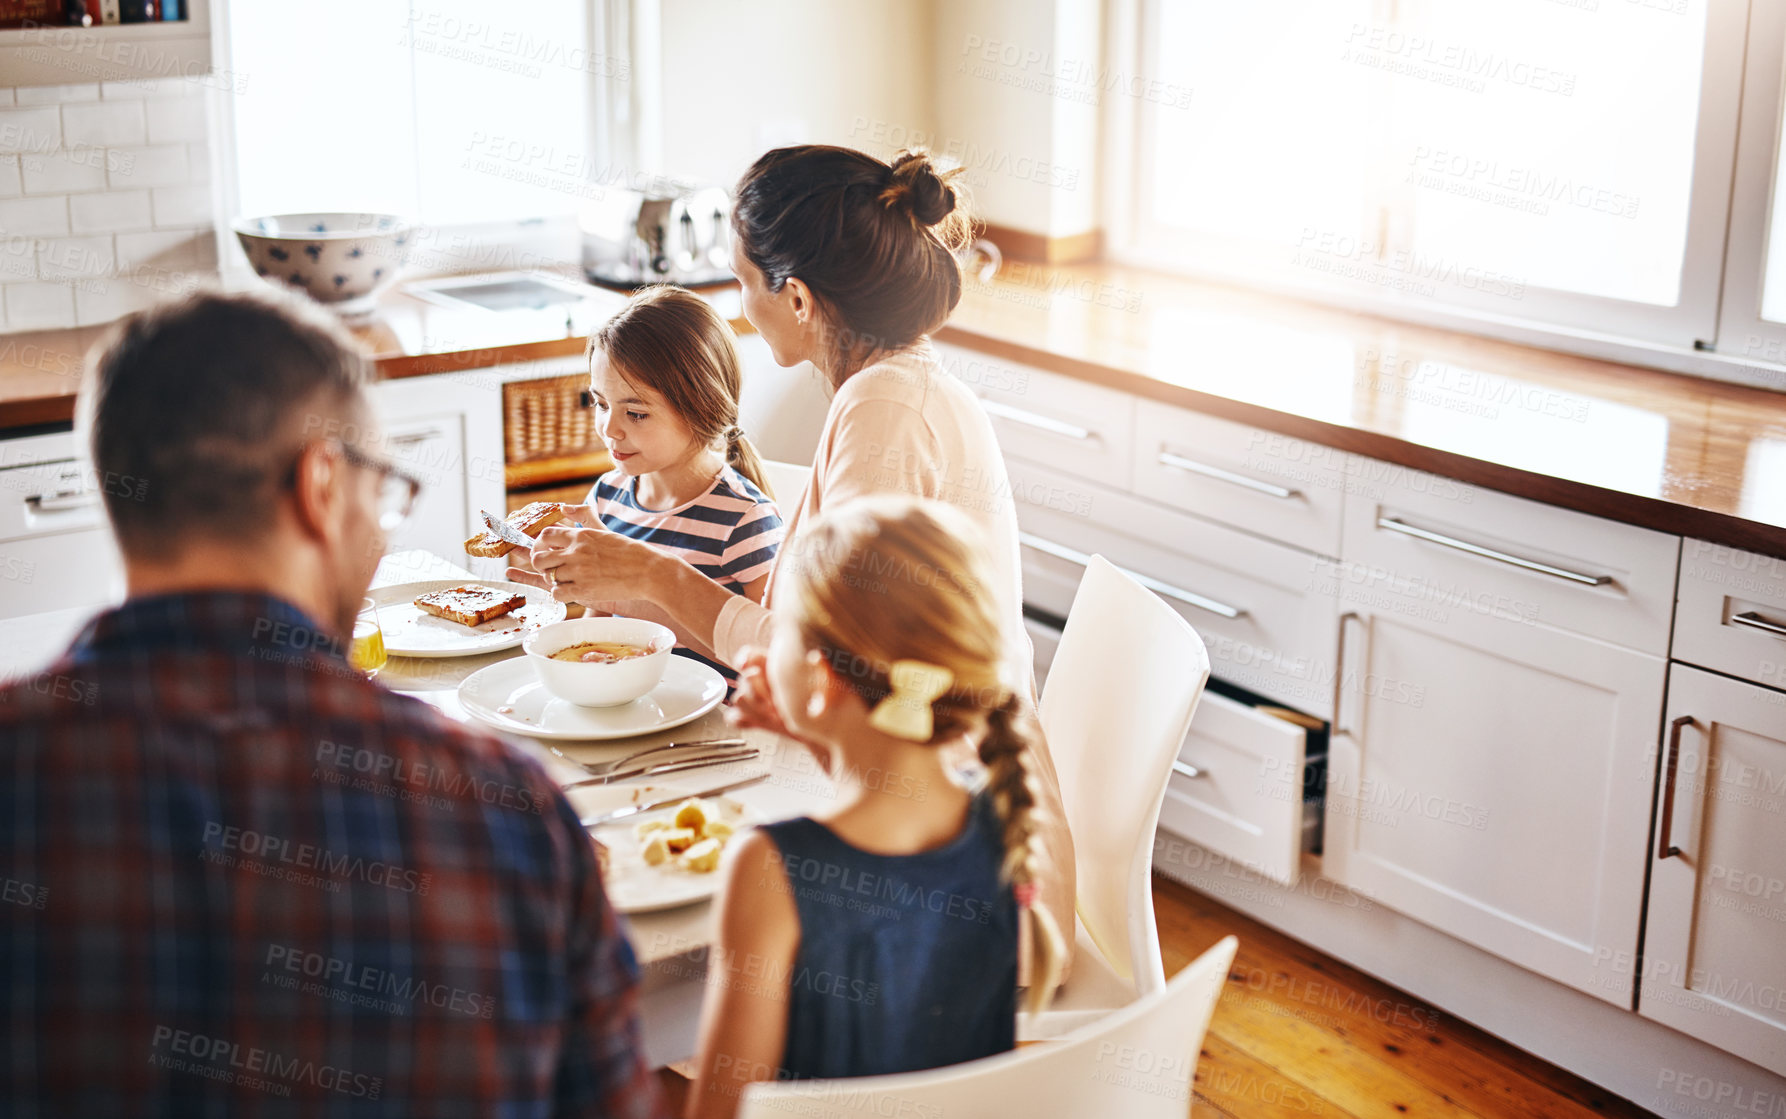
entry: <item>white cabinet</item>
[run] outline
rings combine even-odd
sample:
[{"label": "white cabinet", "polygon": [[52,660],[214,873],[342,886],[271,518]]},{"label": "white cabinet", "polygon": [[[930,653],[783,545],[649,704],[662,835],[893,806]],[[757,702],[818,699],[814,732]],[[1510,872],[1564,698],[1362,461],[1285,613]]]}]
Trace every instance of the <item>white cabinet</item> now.
[{"label": "white cabinet", "polygon": [[[463,554],[463,543],[480,523],[479,510],[501,513],[506,509],[500,384],[520,367],[408,378],[374,383],[369,392],[385,434],[378,450],[422,481],[423,489],[411,519],[391,538],[390,551],[417,547],[466,565],[481,577],[501,577],[501,561],[474,560]],[[560,369],[545,363],[527,369],[534,377],[556,374]]]},{"label": "white cabinet", "polygon": [[1778,1073],[1786,1074],[1786,693],[1677,664],[1671,668],[1655,838],[1649,846],[1652,868],[1638,1012]]},{"label": "white cabinet", "polygon": [[[103,510],[102,480],[77,452],[75,435],[67,432],[0,440],[0,619],[77,607],[106,605],[121,600],[123,591],[122,569]],[[114,493],[131,494],[142,484],[140,479],[112,478],[109,483]]]},{"label": "white cabinet", "polygon": [[1636,950],[1653,771],[1650,765],[1665,673],[1664,660],[1558,630],[1506,626],[1465,613],[1440,624],[1365,610],[1346,625],[1340,712],[1330,741],[1323,874],[1389,906],[1516,963],[1621,1005],[1630,1006],[1631,978],[1609,975],[1597,961]]},{"label": "white cabinet", "polygon": [[1398,910],[1534,971],[1629,1008],[1633,977],[1613,974],[1602,961],[1637,951],[1657,728],[1662,705],[1669,607],[1678,539],[1511,497],[1410,475],[1407,483],[1347,501],[1342,570],[1342,686],[1329,758],[1323,874]]}]

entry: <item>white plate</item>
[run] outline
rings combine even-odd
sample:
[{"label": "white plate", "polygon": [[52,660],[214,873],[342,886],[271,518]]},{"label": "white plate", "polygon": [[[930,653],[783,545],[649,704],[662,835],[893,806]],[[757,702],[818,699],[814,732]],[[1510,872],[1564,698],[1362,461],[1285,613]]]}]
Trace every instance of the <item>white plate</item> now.
[{"label": "white plate", "polygon": [[[377,606],[387,652],[394,656],[421,657],[457,657],[489,653],[518,646],[532,628],[565,619],[566,606],[553,600],[546,590],[509,582],[471,579],[422,581],[377,588],[368,592]],[[473,628],[426,613],[414,605],[413,600],[422,594],[467,585],[486,586],[509,594],[524,593],[528,603],[512,611]]]},{"label": "white plate", "polygon": [[456,693],[466,713],[500,730],[557,740],[598,740],[630,737],[676,727],[712,711],[726,696],[726,681],[714,668],[686,657],[671,655],[660,685],[631,703],[610,707],[582,707],[550,695],[540,682],[530,657],[516,657],[481,669],[464,680]]},{"label": "white plate", "polygon": [[[608,863],[603,881],[608,900],[621,914],[635,914],[684,906],[710,898],[718,888],[720,871],[701,873],[682,868],[675,859],[655,867],[643,862],[640,843],[634,835],[639,823],[673,816],[679,806],[670,806],[593,829],[592,834],[608,848]],[[707,805],[719,808],[719,818],[739,830],[761,821],[762,815],[733,797],[705,798]],[[737,840],[735,835],[726,845]]]}]

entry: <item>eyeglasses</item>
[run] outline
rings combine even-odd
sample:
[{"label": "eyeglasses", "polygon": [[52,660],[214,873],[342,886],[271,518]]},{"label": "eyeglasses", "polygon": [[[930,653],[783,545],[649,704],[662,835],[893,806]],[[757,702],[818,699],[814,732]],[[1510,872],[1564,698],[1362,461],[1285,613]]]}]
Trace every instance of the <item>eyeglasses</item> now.
[{"label": "eyeglasses", "polygon": [[374,458],[348,444],[337,443],[345,460],[355,466],[377,472],[380,476],[378,507],[379,527],[386,533],[394,532],[406,522],[412,514],[423,483],[391,462]]}]

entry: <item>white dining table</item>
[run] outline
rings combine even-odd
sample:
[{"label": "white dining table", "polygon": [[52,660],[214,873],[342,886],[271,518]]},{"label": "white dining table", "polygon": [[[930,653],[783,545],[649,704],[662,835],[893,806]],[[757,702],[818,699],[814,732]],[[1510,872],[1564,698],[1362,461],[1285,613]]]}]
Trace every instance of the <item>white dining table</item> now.
[{"label": "white dining table", "polygon": [[[523,654],[518,647],[474,656],[446,658],[391,657],[377,677],[382,685],[430,704],[450,718],[491,732],[538,760],[563,784],[585,775],[577,763],[607,761],[659,743],[741,736],[761,752],[757,759],[678,774],[646,786],[639,783],[569,790],[566,795],[582,815],[597,813],[643,799],[688,795],[759,775],[764,780],[728,794],[764,822],[816,812],[833,797],[832,785],[802,746],[780,736],[757,730],[739,732],[726,724],[721,708],[672,730],[603,742],[548,742],[486,728],[463,708],[456,695],[461,682],[480,669]],[[627,916],[622,922],[641,966],[640,1016],[646,1057],[655,1068],[692,1056],[715,916],[711,901],[698,902]],[[0,620],[0,678],[37,672],[60,652],[98,608],[87,607]],[[375,589],[428,580],[476,578],[463,567],[423,550],[396,552],[383,558],[372,584]]]}]

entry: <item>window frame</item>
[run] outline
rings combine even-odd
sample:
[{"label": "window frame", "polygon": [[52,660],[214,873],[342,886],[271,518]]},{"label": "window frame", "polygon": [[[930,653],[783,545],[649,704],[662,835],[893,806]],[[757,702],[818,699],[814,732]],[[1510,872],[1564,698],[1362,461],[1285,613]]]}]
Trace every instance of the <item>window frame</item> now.
[{"label": "window frame", "polygon": [[[1249,287],[1400,319],[1598,357],[1785,389],[1786,324],[1776,325],[1780,364],[1717,352],[1719,339],[1730,337],[1728,289],[1730,229],[1757,183],[1740,179],[1739,144],[1752,140],[1749,118],[1755,36],[1751,25],[1751,0],[1709,0],[1693,173],[1679,301],[1670,308],[1529,286],[1519,306],[1491,295],[1462,298],[1448,290],[1442,298],[1399,297],[1366,283],[1335,281],[1263,257],[1280,251],[1230,238],[1206,237],[1153,223],[1146,159],[1159,106],[1115,97],[1106,107],[1105,228],[1111,261]],[[1117,72],[1149,73],[1148,43],[1158,44],[1155,23],[1162,0],[1109,0],[1107,45],[1110,67]],[[1778,42],[1772,80],[1781,89]],[[1778,100],[1769,103],[1770,123],[1778,124]],[[1759,185],[1769,195],[1768,166]],[[1771,156],[1777,132],[1765,138]]]},{"label": "window frame", "polygon": [[[1786,324],[1763,320],[1760,311],[1771,226],[1782,116],[1786,109],[1786,4],[1751,4],[1744,69],[1744,86],[1729,227],[1726,268],[1716,349],[1736,359],[1786,367]],[[1786,378],[1766,377],[1753,382],[1786,389]],[[1737,236],[1739,230],[1752,230],[1752,234]]]}]

